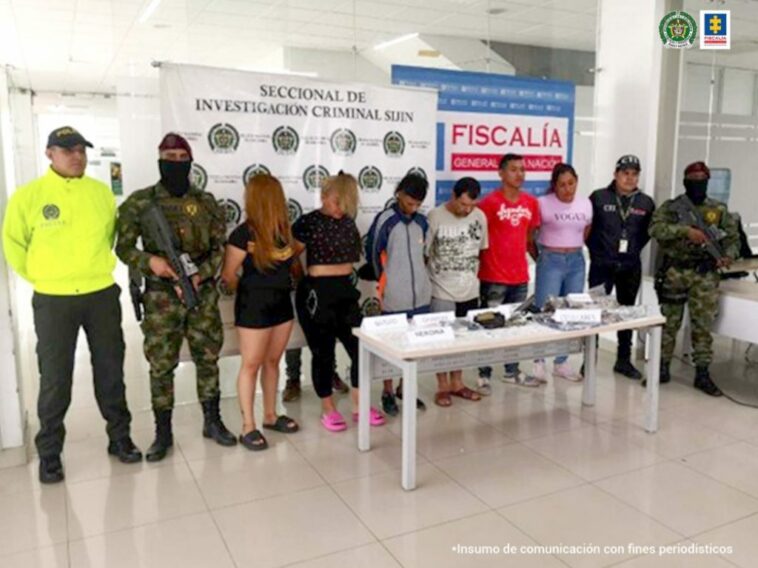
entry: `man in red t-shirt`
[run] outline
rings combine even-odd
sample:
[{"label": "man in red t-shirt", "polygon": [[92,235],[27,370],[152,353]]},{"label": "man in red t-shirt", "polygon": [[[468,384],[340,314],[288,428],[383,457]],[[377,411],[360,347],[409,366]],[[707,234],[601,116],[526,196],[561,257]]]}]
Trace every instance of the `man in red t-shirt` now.
[{"label": "man in red t-shirt", "polygon": [[[477,204],[487,217],[488,226],[489,248],[482,251],[480,257],[480,297],[482,307],[493,307],[501,304],[523,302],[527,296],[529,276],[526,256],[527,252],[536,260],[537,254],[534,234],[541,224],[537,198],[521,190],[525,177],[523,156],[509,153],[504,156],[499,165],[499,175],[503,186],[483,199]],[[518,369],[518,363],[507,363],[503,381],[528,386],[540,385]],[[484,395],[491,394],[490,379],[492,371],[490,367],[479,368],[479,392]]]}]

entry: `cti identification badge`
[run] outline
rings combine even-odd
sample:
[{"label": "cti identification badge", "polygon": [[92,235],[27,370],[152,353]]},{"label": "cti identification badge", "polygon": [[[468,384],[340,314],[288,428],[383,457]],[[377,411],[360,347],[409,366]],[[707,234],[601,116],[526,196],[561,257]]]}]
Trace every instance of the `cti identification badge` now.
[{"label": "cti identification badge", "polygon": [[700,23],[702,32],[700,39],[700,49],[730,49],[731,24],[729,10],[700,10]]}]

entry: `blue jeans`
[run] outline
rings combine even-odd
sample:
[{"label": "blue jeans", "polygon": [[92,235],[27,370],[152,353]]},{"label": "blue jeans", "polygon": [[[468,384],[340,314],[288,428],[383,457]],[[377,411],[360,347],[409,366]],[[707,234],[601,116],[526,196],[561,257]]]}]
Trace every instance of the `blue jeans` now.
[{"label": "blue jeans", "polygon": [[[528,283],[509,285],[482,281],[480,284],[480,299],[482,307],[495,307],[502,304],[518,303],[522,302],[526,299],[528,290]],[[518,373],[519,369],[519,363],[505,363],[505,373],[508,375],[514,375]],[[491,378],[492,367],[481,367],[479,370],[479,377],[486,378]]]},{"label": "blue jeans", "polygon": [[[563,297],[570,293],[580,293],[584,291],[585,281],[585,260],[582,252],[562,253],[542,250],[537,260],[536,271],[535,305],[542,309],[549,296]],[[556,365],[565,362],[569,356],[562,355],[555,358]]]}]

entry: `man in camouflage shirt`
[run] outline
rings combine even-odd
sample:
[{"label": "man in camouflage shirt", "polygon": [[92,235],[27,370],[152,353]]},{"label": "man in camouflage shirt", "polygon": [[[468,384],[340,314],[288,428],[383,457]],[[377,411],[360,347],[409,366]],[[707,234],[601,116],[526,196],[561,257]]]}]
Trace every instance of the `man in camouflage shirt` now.
[{"label": "man in camouflage shirt", "polygon": [[[233,446],[237,441],[222,423],[219,408],[219,376],[218,359],[223,340],[223,328],[218,304],[219,294],[215,285],[215,278],[222,262],[226,230],[224,212],[211,194],[190,185],[189,177],[192,160],[191,148],[186,140],[177,134],[166,134],[159,147],[161,180],[155,185],[135,192],[119,207],[117,256],[133,270],[139,271],[147,280],[143,300],[145,313],[142,328],[144,335],[144,351],[150,366],[151,395],[156,427],[156,439],[146,453],[147,461],[158,461],[164,458],[173,441],[171,419],[174,402],[174,371],[178,364],[182,341],[186,336],[197,373],[197,391],[204,413],[203,435],[225,446]],[[176,285],[177,275],[144,226],[144,213],[154,202],[159,206],[181,248],[178,253],[187,253],[199,270],[192,277],[192,283],[197,293],[200,305],[190,310],[185,306],[180,289]],[[143,242],[141,251],[136,245],[140,236]]]},{"label": "man in camouflage shirt", "polygon": [[[676,337],[682,321],[685,305],[688,304],[692,329],[693,360],[696,367],[694,386],[712,396],[721,396],[722,392],[709,376],[709,367],[713,356],[711,329],[718,307],[719,269],[730,265],[739,253],[738,229],[725,204],[707,197],[707,187],[710,176],[709,168],[702,162],[696,162],[687,166],[684,172],[685,195],[667,201],[654,213],[649,234],[658,241],[664,259],[656,278],[656,288],[662,313],[666,318],[662,338],[662,355],[660,379],[662,383],[670,380],[669,365],[674,352]],[[708,238],[704,232],[684,220],[678,212],[688,197],[705,223],[719,229],[720,235],[717,243],[724,255],[717,259],[707,252],[705,245]]]}]

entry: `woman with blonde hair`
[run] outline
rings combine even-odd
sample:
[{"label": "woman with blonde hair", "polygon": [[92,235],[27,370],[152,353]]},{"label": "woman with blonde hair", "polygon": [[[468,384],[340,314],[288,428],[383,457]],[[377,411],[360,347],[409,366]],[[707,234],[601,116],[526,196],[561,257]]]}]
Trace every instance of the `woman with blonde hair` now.
[{"label": "woman with blonde hair", "polygon": [[[355,178],[341,171],[338,175],[327,178],[322,185],[321,200],[322,206],[298,219],[292,229],[299,250],[306,249],[307,276],[299,284],[296,295],[296,307],[299,321],[312,353],[311,371],[314,388],[322,403],[321,423],[328,431],[337,432],[347,429],[346,421],[336,408],[332,395],[332,380],[334,369],[336,341],[340,341],[349,355],[351,362],[351,378],[352,420],[358,422],[358,340],[352,333],[352,328],[360,325],[361,315],[358,301],[360,294],[352,281],[353,265],[360,260],[361,239],[355,221],[358,204],[358,190]],[[370,422],[374,427],[384,424],[384,416],[372,407],[370,411]]]},{"label": "woman with blonde hair", "polygon": [[[227,289],[236,291],[234,314],[242,360],[237,382],[238,395],[243,421],[240,441],[248,450],[257,451],[268,448],[267,440],[256,426],[253,409],[258,373],[262,371],[263,411],[263,428],[286,433],[296,432],[300,426],[288,416],[276,416],[276,399],[280,360],[290,337],[294,321],[294,316],[290,293],[292,289],[291,271],[296,268],[294,245],[284,193],[280,182],[271,175],[256,175],[250,179],[245,188],[245,204],[246,220],[231,233],[228,239],[221,278]],[[241,266],[242,272],[241,278],[237,273]]]}]

